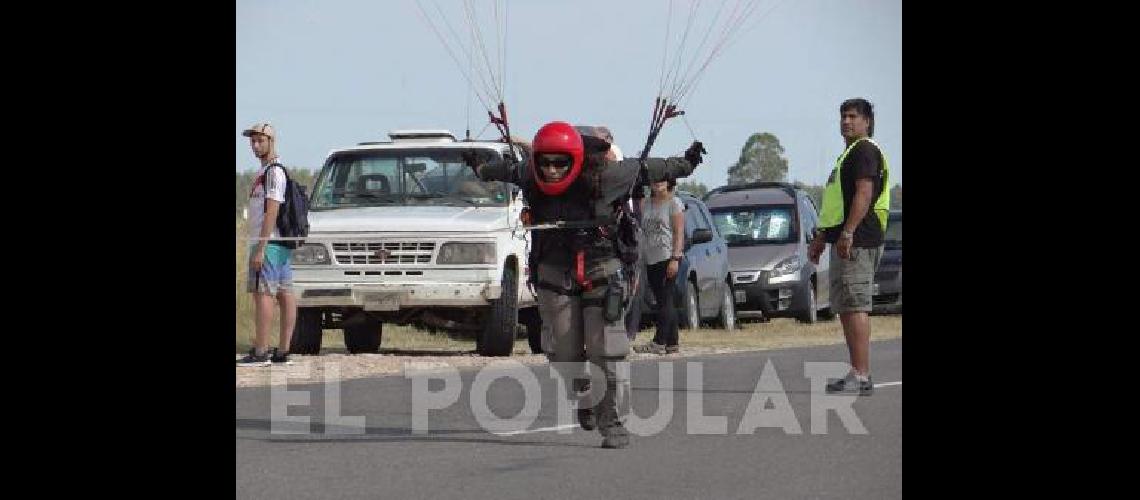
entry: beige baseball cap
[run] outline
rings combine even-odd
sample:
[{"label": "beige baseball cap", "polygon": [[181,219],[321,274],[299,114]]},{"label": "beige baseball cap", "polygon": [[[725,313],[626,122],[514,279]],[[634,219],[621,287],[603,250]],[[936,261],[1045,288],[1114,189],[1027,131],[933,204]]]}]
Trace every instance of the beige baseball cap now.
[{"label": "beige baseball cap", "polygon": [[275,138],[275,129],[268,123],[257,123],[242,132],[242,136],[249,137],[254,134],[263,134],[270,138]]}]

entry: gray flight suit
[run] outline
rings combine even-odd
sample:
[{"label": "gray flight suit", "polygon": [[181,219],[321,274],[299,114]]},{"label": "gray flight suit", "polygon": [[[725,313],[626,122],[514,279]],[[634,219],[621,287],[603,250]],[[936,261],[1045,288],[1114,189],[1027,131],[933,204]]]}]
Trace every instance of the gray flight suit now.
[{"label": "gray flight suit", "polygon": [[[609,285],[602,284],[579,294],[568,294],[541,286],[535,288],[542,322],[542,348],[563,380],[568,399],[577,400],[580,408],[595,407],[598,415],[598,429],[604,436],[613,424],[621,425],[629,407],[629,391],[628,370],[617,370],[618,364],[626,359],[630,351],[629,340],[624,322],[625,311],[613,322],[605,322],[602,303]],[[626,196],[639,176],[640,162],[636,158],[617,162],[607,162],[601,166],[599,181],[601,195],[595,198],[594,213],[604,217],[611,214],[614,202]],[[513,165],[503,159],[478,166],[479,178],[489,181],[496,180],[522,185],[530,182],[531,173],[525,160]],[[693,166],[683,157],[649,158],[645,162],[649,182],[685,177],[691,173]],[[540,261],[535,269],[537,281],[564,290],[575,289],[571,262]],[[622,269],[621,260],[615,257],[586,261],[587,278],[591,280],[606,280]],[[590,379],[586,361],[602,369],[606,383],[605,391],[590,390],[583,394],[583,382]],[[626,295],[630,292],[628,283],[623,286]],[[618,394],[627,395],[619,401]]]},{"label": "gray flight suit", "polygon": [[[617,321],[605,322],[602,302],[608,287],[603,284],[579,295],[569,295],[541,287],[537,289],[539,311],[543,322],[542,341],[543,352],[559,371],[562,381],[589,380],[588,367],[581,363],[588,361],[601,369],[607,383],[622,386],[621,393],[628,394],[627,380],[619,380],[616,363],[624,360],[630,351],[629,340],[625,334],[624,311]],[[540,263],[537,271],[538,281],[570,289],[574,284],[570,267]],[[621,267],[620,261],[615,258],[591,263],[587,267],[587,279],[599,280],[615,274]],[[578,399],[579,407],[592,408],[601,402],[601,391],[580,392],[581,386],[566,384],[568,399]]]}]

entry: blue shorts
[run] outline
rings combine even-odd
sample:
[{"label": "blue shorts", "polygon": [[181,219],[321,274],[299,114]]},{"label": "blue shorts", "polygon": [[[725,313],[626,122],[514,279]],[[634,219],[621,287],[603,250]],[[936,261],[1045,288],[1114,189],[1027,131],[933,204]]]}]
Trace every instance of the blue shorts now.
[{"label": "blue shorts", "polygon": [[[270,242],[266,247],[263,263],[260,271],[256,271],[250,267],[247,276],[247,291],[251,293],[258,293],[270,295],[276,295],[280,292],[290,293],[292,288],[293,275],[290,265],[291,249]],[[250,249],[250,254],[257,250],[254,244]]]}]

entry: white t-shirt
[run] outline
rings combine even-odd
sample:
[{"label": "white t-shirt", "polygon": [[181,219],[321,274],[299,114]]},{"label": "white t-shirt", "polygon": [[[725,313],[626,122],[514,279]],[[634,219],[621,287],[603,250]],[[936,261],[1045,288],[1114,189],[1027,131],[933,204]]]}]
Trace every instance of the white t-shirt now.
[{"label": "white t-shirt", "polygon": [[[285,197],[286,177],[282,168],[273,168],[269,174],[264,176],[265,183],[261,181],[267,167],[262,167],[255,178],[249,199],[249,238],[259,238],[264,217],[266,194],[266,185],[268,185],[268,197],[283,204]],[[275,224],[269,237],[281,237]],[[258,239],[251,239],[248,243],[253,246],[258,243]],[[281,163],[279,157],[274,163]]]}]

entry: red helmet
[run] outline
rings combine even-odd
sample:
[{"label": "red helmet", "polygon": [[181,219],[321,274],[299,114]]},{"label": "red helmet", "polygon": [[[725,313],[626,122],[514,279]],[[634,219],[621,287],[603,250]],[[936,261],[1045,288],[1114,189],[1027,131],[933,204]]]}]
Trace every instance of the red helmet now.
[{"label": "red helmet", "polygon": [[[530,163],[532,174],[537,186],[544,194],[553,196],[563,194],[580,174],[583,166],[584,148],[582,137],[574,127],[565,122],[555,121],[547,124],[538,130],[532,144],[532,157]],[[537,160],[540,154],[566,154],[571,156],[572,161],[569,172],[560,180],[556,182],[546,182],[537,164]]]}]

